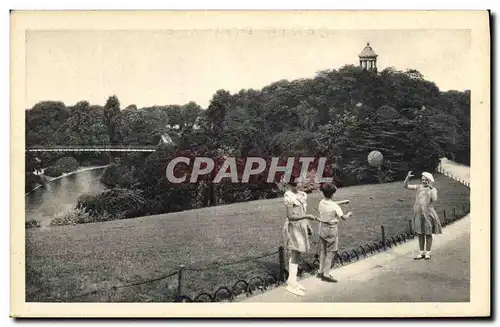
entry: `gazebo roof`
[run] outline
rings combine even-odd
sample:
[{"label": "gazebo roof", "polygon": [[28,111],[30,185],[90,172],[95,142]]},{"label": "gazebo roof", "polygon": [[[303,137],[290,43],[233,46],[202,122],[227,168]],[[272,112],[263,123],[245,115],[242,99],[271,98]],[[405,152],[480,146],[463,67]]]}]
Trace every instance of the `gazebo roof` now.
[{"label": "gazebo roof", "polygon": [[379,55],[375,54],[375,53],[371,47],[369,41],[366,46],[359,55],[360,58],[375,58]]}]

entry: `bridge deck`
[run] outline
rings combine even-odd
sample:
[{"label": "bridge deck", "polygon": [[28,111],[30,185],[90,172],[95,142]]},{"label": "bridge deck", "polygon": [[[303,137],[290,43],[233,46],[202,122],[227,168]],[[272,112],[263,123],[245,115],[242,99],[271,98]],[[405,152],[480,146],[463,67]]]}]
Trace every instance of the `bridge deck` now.
[{"label": "bridge deck", "polygon": [[155,152],[157,148],[156,146],[114,146],[98,145],[93,146],[31,146],[26,148],[26,152]]}]

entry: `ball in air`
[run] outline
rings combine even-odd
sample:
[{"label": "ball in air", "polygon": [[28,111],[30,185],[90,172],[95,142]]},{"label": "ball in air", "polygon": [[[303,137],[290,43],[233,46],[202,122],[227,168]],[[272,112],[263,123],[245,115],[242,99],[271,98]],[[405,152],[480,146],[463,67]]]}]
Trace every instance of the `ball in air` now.
[{"label": "ball in air", "polygon": [[381,152],[375,150],[375,151],[370,152],[367,159],[370,166],[374,167],[378,167],[382,165],[383,163],[383,156]]}]

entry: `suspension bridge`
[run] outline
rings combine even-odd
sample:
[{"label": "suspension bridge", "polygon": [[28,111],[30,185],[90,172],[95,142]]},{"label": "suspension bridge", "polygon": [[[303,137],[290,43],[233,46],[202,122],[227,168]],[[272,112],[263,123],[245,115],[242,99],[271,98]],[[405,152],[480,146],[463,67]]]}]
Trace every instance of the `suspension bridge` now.
[{"label": "suspension bridge", "polygon": [[99,145],[34,145],[26,147],[26,152],[98,152],[106,152],[110,153],[115,152],[155,152],[158,147],[163,144],[167,144],[172,145],[174,143],[169,135],[165,134],[161,136],[160,140],[157,145],[111,145],[107,144]]},{"label": "suspension bridge", "polygon": [[155,152],[158,146],[143,146],[139,145],[125,146],[96,145],[90,146],[64,146],[59,145],[55,146],[30,146],[26,147],[26,152]]}]

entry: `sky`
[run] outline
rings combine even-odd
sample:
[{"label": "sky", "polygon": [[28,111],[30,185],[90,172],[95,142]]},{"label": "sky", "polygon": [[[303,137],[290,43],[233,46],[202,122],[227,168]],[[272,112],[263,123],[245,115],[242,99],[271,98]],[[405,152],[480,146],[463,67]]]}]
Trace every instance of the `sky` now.
[{"label": "sky", "polygon": [[117,95],[122,108],[134,104],[140,107],[156,105],[183,104],[193,100],[205,109],[216,90],[225,89],[233,93],[250,88],[259,89],[273,82],[284,79],[311,78],[320,70],[337,69],[347,64],[359,65],[358,55],[368,42],[379,56],[377,62],[379,70],[392,66],[399,70],[415,69],[421,72],[425,79],[435,82],[441,91],[469,89],[470,31],[466,30],[326,30],[218,30],[191,30],[123,31],[76,30],[26,31],[26,108],[30,108],[39,101],[62,101],[68,106],[84,99],[91,104],[104,105],[108,96]]}]

